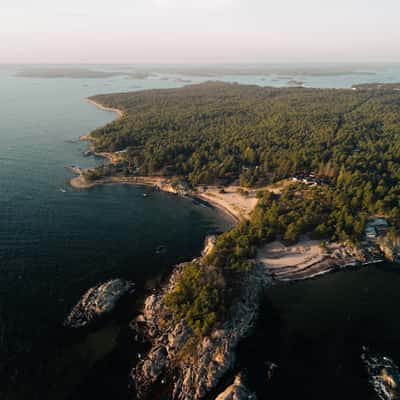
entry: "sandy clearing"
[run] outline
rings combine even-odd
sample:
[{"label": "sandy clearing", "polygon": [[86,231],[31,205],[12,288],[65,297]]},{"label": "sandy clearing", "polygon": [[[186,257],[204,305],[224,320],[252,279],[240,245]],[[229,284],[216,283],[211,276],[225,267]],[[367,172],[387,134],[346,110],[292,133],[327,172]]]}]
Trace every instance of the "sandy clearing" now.
[{"label": "sandy clearing", "polygon": [[271,242],[264,246],[258,251],[257,260],[264,265],[267,269],[276,271],[284,267],[288,267],[300,269],[313,263],[322,261],[327,254],[320,246],[321,241],[305,239],[294,245],[286,246],[278,241]]},{"label": "sandy clearing", "polygon": [[203,191],[198,187],[198,197],[224,208],[239,219],[250,219],[251,212],[253,211],[258,201],[254,191],[250,190],[248,195],[244,195],[238,192],[239,189],[245,189],[238,186],[230,186],[224,187],[223,192],[216,186],[208,186],[206,191]]},{"label": "sandy clearing", "polygon": [[[349,266],[361,264],[354,252],[344,244],[334,242],[325,244],[325,248],[321,247],[321,241],[317,240],[311,240],[304,236],[298,243],[290,246],[286,246],[277,240],[259,248],[256,261],[264,267],[266,275],[280,281],[294,281],[312,278],[327,273],[331,271]],[[375,260],[372,262],[379,262],[379,260]]]}]

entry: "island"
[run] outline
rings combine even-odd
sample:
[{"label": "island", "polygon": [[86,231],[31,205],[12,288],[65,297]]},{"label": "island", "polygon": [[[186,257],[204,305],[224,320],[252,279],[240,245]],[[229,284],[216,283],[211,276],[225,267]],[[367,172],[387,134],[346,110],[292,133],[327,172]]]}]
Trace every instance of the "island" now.
[{"label": "island", "polygon": [[[230,213],[236,220],[235,227],[208,242],[203,255],[177,266],[163,288],[145,299],[143,311],[131,324],[149,345],[147,354],[139,360],[131,375],[140,399],[157,399],[157,392],[171,399],[201,399],[214,392],[222,380],[235,370],[235,348],[251,331],[257,318],[262,293],[273,283],[310,278],[345,267],[398,259],[400,247],[399,229],[400,225],[400,93],[389,88],[376,90],[285,88],[267,88],[217,82],[206,83],[179,88],[93,96],[90,100],[107,108],[121,111],[118,119],[84,136],[90,141],[93,152],[109,158],[109,163],[87,170],[76,170],[80,175],[71,182],[74,186],[84,188],[106,183],[149,184],[174,193],[202,199]],[[227,392],[240,386],[240,391],[254,397],[233,374],[230,380],[225,378]],[[220,398],[226,398],[222,388]]]},{"label": "island", "polygon": [[121,72],[112,72],[93,70],[83,68],[69,67],[38,67],[28,67],[21,69],[17,72],[16,76],[20,77],[37,78],[72,78],[79,79],[104,78],[108,78],[123,75],[125,74]]},{"label": "island", "polygon": [[382,69],[382,65],[376,64],[355,63],[343,66],[332,64],[310,65],[312,64],[297,65],[275,65],[271,64],[237,65],[162,65],[143,67],[138,67],[135,71],[139,74],[169,75],[171,77],[194,77],[192,76],[211,78],[211,79],[228,75],[233,76],[257,76],[264,77],[273,75],[296,76],[306,76],[323,77],[334,76],[359,75],[366,76],[375,75],[378,70]]},{"label": "island", "polygon": [[153,77],[157,77],[156,73],[142,69],[129,70],[123,71],[102,71],[79,67],[51,66],[34,66],[30,67],[20,68],[16,74],[17,77],[40,78],[71,78],[80,79],[103,78],[110,78],[120,76],[124,76],[128,79],[143,80]]},{"label": "island", "polygon": [[400,83],[369,83],[365,84],[360,84],[354,85],[352,86],[353,90],[383,90],[387,91],[388,90],[392,90],[399,91],[400,89]]}]

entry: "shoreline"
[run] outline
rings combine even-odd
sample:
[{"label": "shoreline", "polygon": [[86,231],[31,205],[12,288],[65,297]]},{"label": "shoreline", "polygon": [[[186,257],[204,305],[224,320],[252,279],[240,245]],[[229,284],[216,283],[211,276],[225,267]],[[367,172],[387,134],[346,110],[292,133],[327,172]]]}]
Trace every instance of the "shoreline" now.
[{"label": "shoreline", "polygon": [[313,274],[301,277],[289,277],[278,279],[273,278],[273,282],[278,283],[294,283],[303,281],[308,280],[315,279],[324,275],[330,274],[335,272],[339,272],[345,269],[352,267],[366,267],[364,266],[379,264],[387,260],[381,259],[377,260],[367,261],[363,262],[359,261],[351,262],[343,264],[339,264],[331,267],[328,269],[322,270],[318,272],[313,273]]},{"label": "shoreline", "polygon": [[325,243],[324,249],[321,248],[319,240],[312,240],[307,236],[303,236],[294,244],[290,245],[286,245],[280,241],[276,241],[268,243],[258,249],[256,260],[264,269],[266,274],[272,278],[275,282],[294,282],[310,279],[333,272],[339,271],[349,267],[362,267],[366,265],[379,263],[384,261],[384,257],[378,257],[374,254],[369,253],[354,249],[342,242],[333,242]]},{"label": "shoreline", "polygon": [[[175,196],[186,197],[199,202],[221,214],[223,218],[228,220],[234,226],[240,222],[243,218],[239,213],[235,214],[219,202],[213,202],[209,196],[203,196],[202,193],[195,192],[187,195],[182,195],[172,188],[167,178],[157,176],[153,177],[111,177],[88,183],[84,181],[82,176],[80,175],[70,180],[70,184],[73,188],[80,189],[89,189],[98,186],[109,184],[124,184],[150,187]],[[375,264],[386,261],[382,259],[370,259],[365,261],[361,261],[356,259],[339,259],[335,260],[329,257],[316,263],[315,267],[321,267],[316,270],[312,268],[306,268],[300,275],[295,271],[279,276],[279,269],[277,269],[278,275],[270,270],[266,273],[273,282],[282,283],[296,282],[310,279],[314,279],[320,276],[335,272],[340,271],[349,267],[362,267],[371,264]],[[263,263],[258,260],[257,263],[263,266]],[[330,265],[323,265],[327,260]]]},{"label": "shoreline", "polygon": [[85,98],[85,102],[86,101],[89,103],[94,105],[101,110],[111,112],[117,113],[116,114],[119,116],[115,119],[117,120],[123,117],[124,115],[124,111],[120,109],[116,108],[109,107],[105,106],[98,102],[90,98]]},{"label": "shoreline", "polygon": [[[203,197],[201,193],[194,193],[183,196],[173,189],[167,178],[159,177],[110,177],[91,182],[86,182],[81,173],[69,181],[70,186],[76,189],[89,189],[98,186],[110,184],[124,184],[151,187],[166,193],[190,198],[211,208],[217,211],[223,215],[225,219],[227,219],[235,225],[241,221],[241,215],[235,214],[226,207],[217,202],[214,202],[207,197]],[[78,173],[75,169],[74,173]]]},{"label": "shoreline", "polygon": [[[150,187],[176,196],[186,197],[198,202],[213,209],[234,226],[245,218],[240,212],[233,213],[229,208],[224,206],[220,201],[213,201],[212,196],[206,196],[202,193],[197,191],[186,195],[182,195],[172,187],[168,178],[157,176],[152,177],[148,176],[128,177],[110,177],[87,183],[81,175],[70,180],[70,185],[77,189],[89,189],[98,186],[108,184],[124,184]],[[381,263],[385,259],[368,259],[364,261],[359,260],[354,256],[335,259],[325,254],[324,258],[299,271],[284,271],[289,267],[301,267],[301,262],[296,263],[278,268],[270,268],[257,257],[257,263],[264,268],[267,275],[273,282],[280,283],[296,282],[311,279],[334,272],[340,271],[350,266],[362,267],[371,264]],[[295,244],[298,246],[302,244],[301,241]],[[339,246],[344,249],[344,245]],[[75,170],[74,173],[80,173]]]},{"label": "shoreline", "polygon": [[[116,121],[124,116],[124,112],[120,109],[115,108],[107,107],[96,101],[89,98],[85,98],[86,102],[93,105],[97,108],[101,110],[109,112],[113,112],[117,114],[117,117],[112,121]],[[108,152],[95,152],[92,143],[89,145],[89,149],[95,156],[104,158],[112,162],[117,161],[117,157],[114,153]],[[92,137],[90,132],[80,136],[79,139],[81,141],[85,141],[92,142],[96,139]],[[76,182],[77,187],[83,187],[83,183]],[[76,186],[70,185],[74,187]]]},{"label": "shoreline", "polygon": [[[87,182],[82,175],[83,169],[74,169],[71,171],[79,175],[69,180],[69,185],[76,189],[87,189],[106,184],[127,184],[149,186],[170,194],[179,195],[177,191],[173,189],[168,179],[164,177],[110,177],[91,182]],[[199,193],[187,195],[197,201],[198,201],[222,214],[225,219],[228,219],[234,226],[241,220],[242,216],[238,213],[234,213],[230,209],[207,197],[203,196]],[[87,102],[104,111],[113,112],[117,113],[117,120],[123,117],[124,113],[121,109],[108,107],[90,98],[85,98]],[[93,151],[93,155],[104,158],[111,162],[111,163],[117,161],[114,153],[106,152],[102,152],[100,153]],[[95,140],[89,133],[79,137],[79,141],[87,141],[91,142]]]},{"label": "shoreline", "polygon": [[220,204],[209,199],[209,197],[202,196],[202,194],[201,193],[197,193],[191,197],[195,199],[202,202],[215,209],[228,216],[230,220],[232,220],[234,224],[235,225],[240,222],[240,221],[242,217],[239,215],[237,215],[232,212],[226,207]]}]

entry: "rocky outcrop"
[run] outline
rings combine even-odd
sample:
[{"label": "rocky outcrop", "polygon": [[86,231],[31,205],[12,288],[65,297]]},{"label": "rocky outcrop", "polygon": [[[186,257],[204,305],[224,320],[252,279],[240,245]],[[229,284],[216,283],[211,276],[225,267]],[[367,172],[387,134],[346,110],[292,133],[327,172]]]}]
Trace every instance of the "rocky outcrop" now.
[{"label": "rocky outcrop", "polygon": [[249,334],[256,320],[260,297],[266,281],[262,269],[257,266],[244,278],[241,293],[230,309],[230,317],[224,322],[219,324],[208,336],[200,338],[182,321],[175,320],[172,314],[164,304],[164,296],[175,287],[183,267],[182,265],[177,267],[171,277],[168,285],[162,292],[149,296],[145,301],[143,313],[137,320],[136,329],[141,330],[151,344],[150,350],[131,373],[136,386],[138,399],[148,399],[150,390],[153,385],[161,382],[170,387],[170,398],[176,400],[196,400],[204,398],[219,382],[226,373],[233,368],[235,361],[235,351],[238,344],[245,336]]},{"label": "rocky outcrop", "polygon": [[76,328],[83,327],[93,320],[98,318],[112,311],[119,300],[124,296],[134,291],[134,283],[118,279],[113,279],[95,286],[91,288],[86,292],[75,306],[67,317],[64,322],[64,326]]},{"label": "rocky outcrop", "polygon": [[202,256],[204,257],[210,254],[213,250],[215,246],[217,241],[217,237],[214,235],[210,235],[208,236],[207,236],[205,241],[204,248],[202,252]]},{"label": "rocky outcrop", "polygon": [[242,374],[238,374],[235,378],[234,383],[231,385],[223,392],[219,395],[217,397],[215,400],[256,400],[256,395],[250,391],[244,383]]},{"label": "rocky outcrop", "polygon": [[383,400],[392,400],[400,398],[400,371],[398,367],[390,358],[383,356],[372,356],[365,348],[361,357],[366,367],[368,373],[370,377],[370,381],[377,395]]},{"label": "rocky outcrop", "polygon": [[378,242],[380,250],[381,250],[387,260],[394,262],[399,260],[400,248],[400,236],[390,230],[385,236],[379,238]]}]

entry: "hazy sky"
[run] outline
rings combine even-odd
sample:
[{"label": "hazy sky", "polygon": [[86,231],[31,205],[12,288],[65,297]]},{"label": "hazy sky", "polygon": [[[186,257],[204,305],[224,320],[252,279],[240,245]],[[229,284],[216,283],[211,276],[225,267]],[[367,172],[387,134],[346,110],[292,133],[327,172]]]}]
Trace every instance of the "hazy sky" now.
[{"label": "hazy sky", "polygon": [[0,63],[222,63],[342,61],[400,61],[400,0],[106,0],[0,0]]}]

